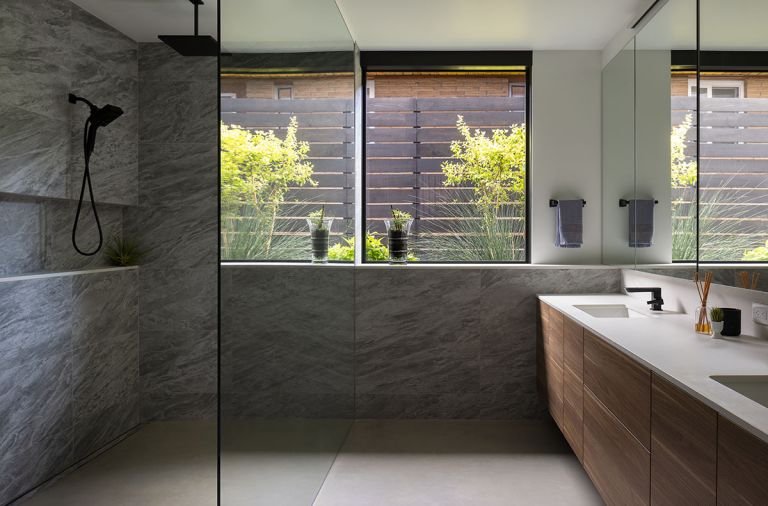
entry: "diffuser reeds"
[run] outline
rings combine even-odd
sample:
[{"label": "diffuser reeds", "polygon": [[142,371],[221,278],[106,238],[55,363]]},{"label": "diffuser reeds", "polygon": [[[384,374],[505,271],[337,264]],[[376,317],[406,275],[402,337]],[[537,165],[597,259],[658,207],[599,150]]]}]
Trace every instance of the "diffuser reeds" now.
[{"label": "diffuser reeds", "polygon": [[705,273],[703,281],[701,279],[699,272],[694,272],[694,280],[700,299],[700,307],[696,314],[695,332],[712,336],[712,327],[707,308],[707,302],[713,276],[712,272]]}]

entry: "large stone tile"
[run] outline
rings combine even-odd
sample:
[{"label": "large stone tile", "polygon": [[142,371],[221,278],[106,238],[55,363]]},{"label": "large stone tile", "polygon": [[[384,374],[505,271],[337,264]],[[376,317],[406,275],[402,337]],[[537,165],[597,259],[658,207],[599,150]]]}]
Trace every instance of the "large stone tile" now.
[{"label": "large stone tile", "polygon": [[354,395],[352,391],[339,393],[307,393],[278,390],[264,390],[260,391],[234,391],[221,393],[221,406],[222,416],[229,419],[265,418],[324,419],[333,418],[352,419],[356,417]]},{"label": "large stone tile", "polygon": [[110,338],[138,332],[139,276],[138,270],[127,270],[77,276],[73,278],[72,327],[74,348],[98,346],[102,346],[112,342]]},{"label": "large stone tile", "polygon": [[21,108],[0,103],[0,116],[3,120],[0,124],[0,192],[42,196],[59,197],[66,197],[67,175],[66,168],[69,155],[69,128],[67,122],[53,119],[26,111]]},{"label": "large stone tile", "polygon": [[353,272],[349,269],[307,268],[298,269],[278,267],[262,269],[236,268],[236,283],[232,290],[222,294],[222,350],[229,358],[227,376],[232,382],[231,390],[256,392],[274,390],[287,393],[342,394],[353,391],[353,368],[354,324],[352,316],[353,306]]},{"label": "large stone tile", "polygon": [[66,96],[70,82],[69,64],[71,51],[68,43],[68,34],[71,17],[71,3],[51,0],[4,0],[0,5],[0,102],[18,107],[61,121],[67,119],[68,107]]},{"label": "large stone tile", "polygon": [[450,269],[420,270],[370,269],[357,272],[355,321],[356,343],[356,389],[359,394],[386,394],[403,393],[441,394],[458,391],[479,391],[479,364],[481,308],[479,302],[480,272],[476,270],[454,270]]},{"label": "large stone tile", "polygon": [[216,269],[155,269],[142,267],[139,274],[140,282],[140,330],[142,335],[148,331],[160,331],[173,330],[179,332],[199,332],[201,336],[206,332],[217,328],[217,276]]},{"label": "large stone tile", "polygon": [[127,431],[139,423],[139,342],[137,330],[113,337],[106,337],[86,347],[79,348],[74,352],[73,385],[74,427],[74,447],[75,457],[79,459],[96,450]]},{"label": "large stone tile", "polygon": [[217,341],[215,329],[204,331],[200,329],[185,331],[170,329],[165,331],[146,331],[141,333],[140,366],[142,392],[147,393],[183,394],[194,393],[215,393],[217,389]]},{"label": "large stone tile", "polygon": [[142,394],[141,409],[142,422],[163,421],[212,421],[217,419],[217,395],[213,393],[169,394],[162,393]]},{"label": "large stone tile", "polygon": [[0,282],[0,329],[0,363],[6,368],[64,353],[69,350],[72,332],[71,325],[72,303],[71,304],[72,280],[68,277]]},{"label": "large stone tile", "polygon": [[13,275],[39,271],[42,266],[42,253],[41,212],[39,203],[0,199],[0,248],[0,275]]},{"label": "large stone tile", "polygon": [[216,201],[218,194],[218,147],[214,144],[169,144],[141,143],[139,157],[140,175],[139,179],[140,205],[146,207],[207,206],[212,217],[216,215]]},{"label": "large stone tile", "polygon": [[[72,242],[72,229],[77,209],[77,202],[69,201],[49,201],[44,203],[45,240],[44,247],[44,265],[47,270],[60,271],[105,266],[109,264],[102,251],[92,256],[82,256],[74,248]],[[78,246],[85,251],[92,251],[98,244],[98,231],[90,203],[84,202],[81,211],[77,233]],[[113,234],[121,235],[123,228],[123,209],[115,206],[101,205],[97,202],[97,208],[105,245]]]},{"label": "large stone tile", "polygon": [[210,82],[190,81],[178,81],[171,84],[164,82],[156,82],[142,83],[139,96],[140,102],[139,140],[143,143],[199,143],[213,146],[218,144],[218,130],[219,126],[217,84],[215,80]]},{"label": "large stone tile", "polygon": [[141,264],[154,269],[198,269],[207,273],[216,269],[218,237],[218,222],[217,209],[214,201],[203,201],[195,205],[181,206],[128,208],[126,215],[125,232],[126,236],[136,239],[145,253]]},{"label": "large stone tile", "polygon": [[111,26],[77,6],[73,6],[72,10],[70,30],[70,43],[77,52],[84,54],[108,66],[117,74],[130,74],[137,75],[138,69],[138,44],[134,41]]},{"label": "large stone tile", "polygon": [[163,43],[158,42],[154,43],[139,43],[139,75],[142,82],[150,82],[160,84],[159,82],[176,82],[180,81],[191,82],[195,81],[215,84],[218,80],[217,58],[213,57],[186,57],[180,55]]}]

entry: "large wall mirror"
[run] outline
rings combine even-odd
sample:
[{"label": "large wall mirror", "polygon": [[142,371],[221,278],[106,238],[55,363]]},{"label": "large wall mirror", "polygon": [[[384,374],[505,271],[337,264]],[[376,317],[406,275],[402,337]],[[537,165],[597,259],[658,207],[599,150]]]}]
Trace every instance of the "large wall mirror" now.
[{"label": "large wall mirror", "polygon": [[768,284],[768,233],[768,57],[768,43],[759,37],[760,29],[747,27],[756,12],[768,12],[768,6],[752,0],[738,0],[736,5],[715,0],[699,0],[700,25],[697,25],[697,0],[670,0],[658,4],[644,19],[630,42],[603,69],[603,263],[635,266],[639,269],[690,279],[696,269],[714,271],[717,283],[765,291]]}]

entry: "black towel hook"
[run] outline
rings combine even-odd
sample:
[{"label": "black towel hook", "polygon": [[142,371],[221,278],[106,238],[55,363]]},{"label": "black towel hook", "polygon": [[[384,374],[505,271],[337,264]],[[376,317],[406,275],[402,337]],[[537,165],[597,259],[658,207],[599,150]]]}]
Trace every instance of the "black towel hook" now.
[{"label": "black towel hook", "polygon": [[[629,205],[630,201],[626,199],[620,199],[619,202],[619,207],[626,207]],[[658,200],[654,200],[654,204],[658,204],[659,203]]]},{"label": "black towel hook", "polygon": [[[549,202],[549,207],[553,208],[558,206],[559,205],[559,201],[555,199],[550,199]],[[585,207],[587,203],[586,200],[582,199],[582,207]]]}]

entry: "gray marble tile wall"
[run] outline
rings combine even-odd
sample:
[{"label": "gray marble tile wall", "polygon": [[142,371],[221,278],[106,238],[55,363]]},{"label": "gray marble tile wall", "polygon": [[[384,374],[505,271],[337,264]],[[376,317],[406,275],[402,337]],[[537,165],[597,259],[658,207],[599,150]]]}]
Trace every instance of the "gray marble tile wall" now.
[{"label": "gray marble tile wall", "polygon": [[137,309],[138,305],[138,269],[66,276],[0,282],[0,388],[0,504],[4,504],[66,468],[138,424],[139,414]]},{"label": "gray marble tile wall", "polygon": [[137,238],[147,252],[140,273],[140,306],[142,419],[146,421],[176,419],[211,419],[216,417],[217,375],[217,250],[218,126],[217,63],[215,58],[181,57],[162,43],[139,44],[139,161],[138,208],[126,210],[125,233]]},{"label": "gray marble tile wall", "polygon": [[[69,92],[84,96],[98,105],[111,103],[122,108],[125,113],[109,126],[99,130],[96,149],[91,162],[92,181],[106,235],[122,233],[123,207],[138,204],[138,74],[137,43],[67,0],[4,0],[0,5],[0,122],[0,227],[3,239],[0,252],[0,275],[22,274],[41,270],[56,271],[105,265],[103,256],[81,257],[71,248],[70,235],[75,209],[72,199],[78,199],[83,170],[82,131],[89,109],[82,104],[72,105],[66,100]],[[89,208],[81,219],[80,236],[94,239],[95,224]]]},{"label": "gray marble tile wall", "polygon": [[382,268],[259,266],[223,266],[222,271],[222,407],[227,418],[248,417],[464,418],[524,419],[542,417],[544,412],[536,391],[536,295],[542,293],[611,293],[620,291],[620,270],[610,267],[593,269],[503,268]]}]

